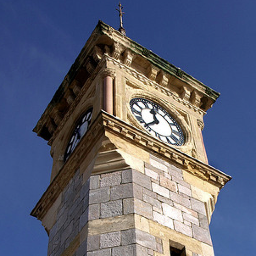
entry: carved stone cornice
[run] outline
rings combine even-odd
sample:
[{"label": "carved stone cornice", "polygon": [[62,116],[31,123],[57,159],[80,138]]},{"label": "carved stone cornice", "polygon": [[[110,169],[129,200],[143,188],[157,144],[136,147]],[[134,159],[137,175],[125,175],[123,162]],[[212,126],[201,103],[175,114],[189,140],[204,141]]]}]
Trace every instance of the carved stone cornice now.
[{"label": "carved stone cornice", "polygon": [[106,130],[112,133],[118,137],[120,137],[129,142],[148,151],[154,152],[159,155],[167,161],[172,162],[178,165],[183,169],[210,183],[211,183],[220,188],[222,188],[231,178],[230,176],[218,170],[213,167],[202,162],[190,156],[167,144],[162,142],[143,131],[136,128],[115,117],[103,112],[102,115],[103,120],[103,124]]},{"label": "carved stone cornice", "polygon": [[152,87],[168,96],[170,96],[176,101],[182,104],[190,109],[192,109],[202,115],[206,114],[205,113],[205,111],[204,111],[197,106],[194,105],[190,102],[185,99],[183,99],[170,91],[170,90],[166,88],[151,80],[151,79],[140,73],[134,69],[121,63],[121,62],[107,55],[105,55],[106,61],[110,62],[119,68],[123,70],[130,75],[137,79],[141,82],[146,86],[148,86]]},{"label": "carved stone cornice", "polygon": [[[51,183],[31,213],[31,215],[41,220],[42,219],[73,176],[83,161],[96,145],[97,142],[102,142],[107,136],[107,132],[109,132],[117,137],[126,141],[126,143],[130,143],[145,150],[158,155],[163,158],[168,162],[178,165],[182,169],[191,173],[203,180],[213,184],[221,189],[231,178],[231,177],[209,165],[205,164],[194,158],[185,154],[171,146],[164,143],[151,136],[145,132],[136,128],[117,118],[103,111],[101,111],[95,120],[88,131],[82,139],[57,175]],[[98,161],[95,166],[95,171],[100,173],[100,170],[109,169],[109,161],[104,163],[101,159],[103,153],[99,153],[101,154]],[[112,161],[112,167],[128,167],[122,159],[118,156],[116,161]],[[98,151],[94,149],[95,155],[99,150],[101,145],[97,143]],[[116,152],[113,151],[110,153],[116,156]]]}]

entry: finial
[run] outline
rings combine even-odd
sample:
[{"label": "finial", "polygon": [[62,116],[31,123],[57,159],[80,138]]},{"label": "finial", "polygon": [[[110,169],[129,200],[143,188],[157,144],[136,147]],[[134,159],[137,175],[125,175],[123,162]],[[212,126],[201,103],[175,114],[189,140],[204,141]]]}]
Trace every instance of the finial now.
[{"label": "finial", "polygon": [[120,32],[124,35],[126,35],[126,32],[123,26],[123,20],[122,19],[124,12],[122,11],[123,7],[122,8],[120,1],[118,6],[119,8],[120,9],[115,9],[119,12],[120,24],[120,28],[117,30]]}]

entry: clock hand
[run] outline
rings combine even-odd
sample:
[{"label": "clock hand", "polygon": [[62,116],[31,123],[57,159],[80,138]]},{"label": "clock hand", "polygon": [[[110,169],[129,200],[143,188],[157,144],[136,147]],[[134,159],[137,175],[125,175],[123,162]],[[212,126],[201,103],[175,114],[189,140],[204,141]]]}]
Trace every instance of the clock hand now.
[{"label": "clock hand", "polygon": [[153,116],[153,120],[154,119],[152,122],[145,124],[145,127],[151,125],[155,124],[159,124],[159,121],[156,116],[156,112],[155,112],[154,108],[150,110],[150,112]]}]

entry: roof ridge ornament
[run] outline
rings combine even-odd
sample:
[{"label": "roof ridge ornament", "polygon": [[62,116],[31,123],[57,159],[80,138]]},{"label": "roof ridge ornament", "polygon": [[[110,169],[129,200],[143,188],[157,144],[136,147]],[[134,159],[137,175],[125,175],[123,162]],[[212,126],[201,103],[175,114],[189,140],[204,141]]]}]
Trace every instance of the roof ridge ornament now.
[{"label": "roof ridge ornament", "polygon": [[119,12],[120,24],[120,26],[118,30],[121,34],[126,35],[126,32],[123,26],[123,18],[122,20],[123,14],[126,14],[122,11],[123,9],[123,7],[119,1],[118,8],[119,6],[119,9],[115,9]]}]

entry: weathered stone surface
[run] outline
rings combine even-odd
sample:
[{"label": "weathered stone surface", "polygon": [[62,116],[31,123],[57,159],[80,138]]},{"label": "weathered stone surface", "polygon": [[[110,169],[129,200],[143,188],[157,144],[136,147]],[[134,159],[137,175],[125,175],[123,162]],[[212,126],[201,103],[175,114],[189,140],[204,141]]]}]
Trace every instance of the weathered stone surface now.
[{"label": "weathered stone surface", "polygon": [[114,247],[112,250],[112,256],[136,256],[139,254],[136,254],[136,245],[134,244],[132,245],[130,245],[118,247]]},{"label": "weathered stone surface", "polygon": [[138,199],[143,200],[143,189],[146,189],[144,188],[139,185],[135,183],[131,184],[133,185],[133,197]]},{"label": "weathered stone surface", "polygon": [[100,203],[109,201],[110,199],[110,188],[106,187],[107,188],[103,188],[92,190],[90,190],[89,199],[89,203],[92,204]]},{"label": "weathered stone surface", "polygon": [[165,172],[168,172],[168,167],[162,163],[158,160],[156,160],[151,157],[150,159],[150,163],[152,166]]},{"label": "weathered stone surface", "polygon": [[94,175],[90,177],[90,189],[95,189],[99,188],[100,184],[100,175]]},{"label": "weathered stone surface", "polygon": [[180,222],[175,220],[174,222],[174,226],[175,230],[186,235],[190,237],[192,237],[192,228]]},{"label": "weathered stone surface", "polygon": [[193,233],[193,237],[198,240],[202,242],[206,243],[210,245],[212,245],[212,243],[210,235],[209,229],[205,229],[200,227],[196,225],[192,225]]},{"label": "weathered stone surface", "polygon": [[118,171],[116,172],[104,174],[101,175],[100,186],[103,187],[112,186],[116,186],[121,184],[121,171]]},{"label": "weathered stone surface", "polygon": [[122,176],[121,174],[122,179],[122,183],[131,183],[132,181],[132,169],[128,169],[123,171],[122,172]]},{"label": "weathered stone surface", "polygon": [[178,184],[178,189],[179,193],[185,194],[186,195],[190,197],[191,197],[191,189],[180,184]]},{"label": "weathered stone surface", "polygon": [[89,207],[88,216],[88,220],[90,220],[99,219],[100,217],[100,204],[91,204]]},{"label": "weathered stone surface", "polygon": [[152,182],[152,187],[153,191],[164,197],[169,198],[169,190],[163,187],[158,185],[159,184],[153,183]]},{"label": "weathered stone surface", "polygon": [[164,215],[172,219],[177,220],[181,222],[183,222],[182,212],[180,210],[168,205],[164,203],[162,204],[163,210]]},{"label": "weathered stone surface", "polygon": [[126,183],[128,184],[124,184],[117,186],[112,187],[110,191],[110,200],[114,200],[126,198],[130,198],[133,197],[133,184],[131,183]]},{"label": "weathered stone surface", "polygon": [[122,239],[122,245],[128,245],[136,243],[136,240],[135,229],[130,229],[128,230],[122,231],[121,235]]},{"label": "weathered stone surface", "polygon": [[204,203],[196,199],[192,198],[191,199],[191,208],[195,211],[201,214],[206,216],[206,212],[205,205]]},{"label": "weathered stone surface", "polygon": [[109,248],[117,246],[120,246],[121,244],[121,232],[110,232],[112,233],[107,233],[100,235],[100,248]]},{"label": "weathered stone surface", "polygon": [[177,186],[176,182],[173,181],[163,176],[160,176],[160,185],[170,190],[170,191],[177,192]]},{"label": "weathered stone surface", "polygon": [[125,199],[123,200],[124,208],[124,214],[136,213],[149,219],[152,219],[153,217],[153,210],[151,205],[140,200],[131,198],[129,199]]},{"label": "weathered stone surface", "polygon": [[150,177],[156,180],[160,179],[159,178],[159,177],[158,173],[154,171],[147,168],[145,168],[145,174]]},{"label": "weathered stone surface", "polygon": [[143,197],[143,201],[146,202],[159,209],[161,209],[161,202],[158,200],[153,198],[146,194],[144,194]]},{"label": "weathered stone surface", "polygon": [[153,217],[154,221],[155,221],[164,226],[168,227],[172,229],[174,229],[174,227],[173,220],[170,218],[164,215],[160,214],[159,213],[154,211],[153,213]]},{"label": "weathered stone surface", "polygon": [[199,219],[199,226],[205,229],[208,229],[209,227],[208,219],[205,215],[199,214],[198,213]]},{"label": "weathered stone surface", "polygon": [[87,251],[91,251],[100,249],[100,237],[99,235],[96,235],[92,236],[88,236],[87,241]]},{"label": "weathered stone surface", "polygon": [[115,201],[111,201],[104,203],[101,204],[101,218],[105,218],[112,217],[120,215],[122,215],[122,209],[123,211],[122,204],[122,200],[117,200]]},{"label": "weathered stone surface", "polygon": [[170,191],[170,199],[179,204],[185,206],[183,207],[191,208],[191,202],[189,198],[183,195],[178,194]]},{"label": "weathered stone surface", "polygon": [[152,189],[151,185],[151,181],[150,177],[146,176],[146,175],[134,170],[132,170],[132,179],[134,183],[138,183],[137,184],[150,190]]},{"label": "weathered stone surface", "polygon": [[136,243],[137,243],[147,248],[149,248],[153,250],[156,250],[156,241],[154,236],[146,232],[145,232],[137,229],[135,230],[136,236]]},{"label": "weathered stone surface", "polygon": [[195,217],[187,213],[183,213],[183,216],[184,220],[185,220],[189,222],[199,226],[199,222],[198,218]]}]

